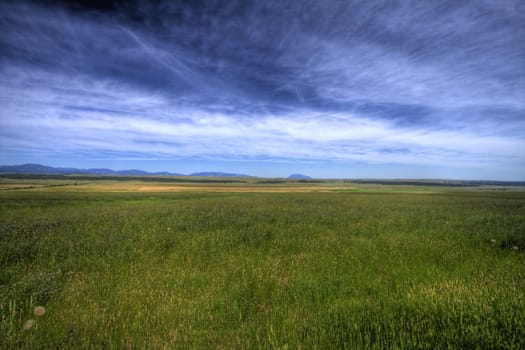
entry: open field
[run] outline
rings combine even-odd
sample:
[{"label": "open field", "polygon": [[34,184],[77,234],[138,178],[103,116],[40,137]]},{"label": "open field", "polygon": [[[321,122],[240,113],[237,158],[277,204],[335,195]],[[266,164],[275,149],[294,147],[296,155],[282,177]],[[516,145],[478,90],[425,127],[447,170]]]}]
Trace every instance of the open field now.
[{"label": "open field", "polygon": [[18,190],[23,189],[52,191],[115,192],[178,192],[182,191],[197,192],[327,192],[335,191],[344,192],[360,192],[433,193],[446,191],[471,189],[476,190],[498,190],[502,191],[517,190],[525,191],[525,182],[477,181],[435,180],[358,180],[302,179],[273,179],[242,177],[237,178],[233,177],[221,178],[185,176],[134,176],[106,175],[14,174],[0,173],[0,190]]},{"label": "open field", "polygon": [[[104,181],[100,179],[1,179],[0,201],[0,348],[226,348],[395,348],[520,349],[525,347],[525,192],[521,189],[452,187],[332,182],[266,182],[252,178],[241,182],[208,182]],[[34,315],[35,306],[45,306],[44,316]]]}]

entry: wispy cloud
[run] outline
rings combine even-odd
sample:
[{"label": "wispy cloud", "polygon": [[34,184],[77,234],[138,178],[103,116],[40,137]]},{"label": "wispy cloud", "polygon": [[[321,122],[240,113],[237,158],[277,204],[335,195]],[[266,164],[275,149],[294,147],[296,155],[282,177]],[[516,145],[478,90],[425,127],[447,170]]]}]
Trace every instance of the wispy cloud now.
[{"label": "wispy cloud", "polygon": [[511,168],[516,179],[525,176],[525,51],[520,39],[525,37],[525,10],[519,1],[442,3],[402,2],[268,2],[253,4],[232,1],[192,5],[160,1],[156,6],[146,2],[105,11],[56,5],[47,7],[31,2],[0,5],[0,104],[0,141],[6,161],[16,159],[17,154],[40,151],[49,154],[66,152],[119,159],[165,159],[176,158],[251,161],[255,160],[324,161],[412,166],[443,166],[491,169]]}]

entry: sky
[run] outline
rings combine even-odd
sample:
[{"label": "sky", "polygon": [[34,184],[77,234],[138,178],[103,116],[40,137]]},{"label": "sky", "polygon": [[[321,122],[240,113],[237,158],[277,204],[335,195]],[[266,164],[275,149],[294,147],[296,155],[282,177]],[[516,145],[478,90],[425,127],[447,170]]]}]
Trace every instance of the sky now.
[{"label": "sky", "polygon": [[221,171],[269,177],[284,177],[296,172],[319,178],[428,178],[510,180],[525,180],[525,2],[518,0],[410,1],[349,1],[287,0],[167,1],[0,1],[0,165],[29,163],[83,168],[100,167],[180,172]]}]

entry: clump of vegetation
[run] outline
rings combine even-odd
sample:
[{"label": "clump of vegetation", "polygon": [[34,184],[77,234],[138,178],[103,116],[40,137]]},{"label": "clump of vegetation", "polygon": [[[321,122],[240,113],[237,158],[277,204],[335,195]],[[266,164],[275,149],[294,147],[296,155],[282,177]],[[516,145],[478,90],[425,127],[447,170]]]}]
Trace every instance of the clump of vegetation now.
[{"label": "clump of vegetation", "polygon": [[265,348],[377,348],[421,349],[430,348],[514,349],[525,348],[525,254],[517,254],[513,246],[523,247],[524,192],[514,191],[441,191],[437,193],[383,192],[281,193],[124,193],[68,192],[55,189],[5,191],[0,194],[0,348]]},{"label": "clump of vegetation", "polygon": [[521,223],[515,226],[513,232],[509,236],[504,239],[500,241],[500,247],[503,249],[510,249],[518,251],[525,252],[525,223]]}]

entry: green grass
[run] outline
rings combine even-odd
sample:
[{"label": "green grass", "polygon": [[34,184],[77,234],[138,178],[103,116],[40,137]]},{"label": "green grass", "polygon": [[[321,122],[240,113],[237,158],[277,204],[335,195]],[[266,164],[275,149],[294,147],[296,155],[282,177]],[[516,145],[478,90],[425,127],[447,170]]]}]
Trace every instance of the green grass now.
[{"label": "green grass", "polygon": [[[0,349],[67,348],[267,348],[478,349],[525,349],[525,192],[441,190],[437,193],[354,192],[326,193],[125,193],[64,192],[19,190],[0,192]],[[33,315],[35,305],[47,308],[44,316]],[[29,331],[22,328],[29,318],[35,321]]]}]

